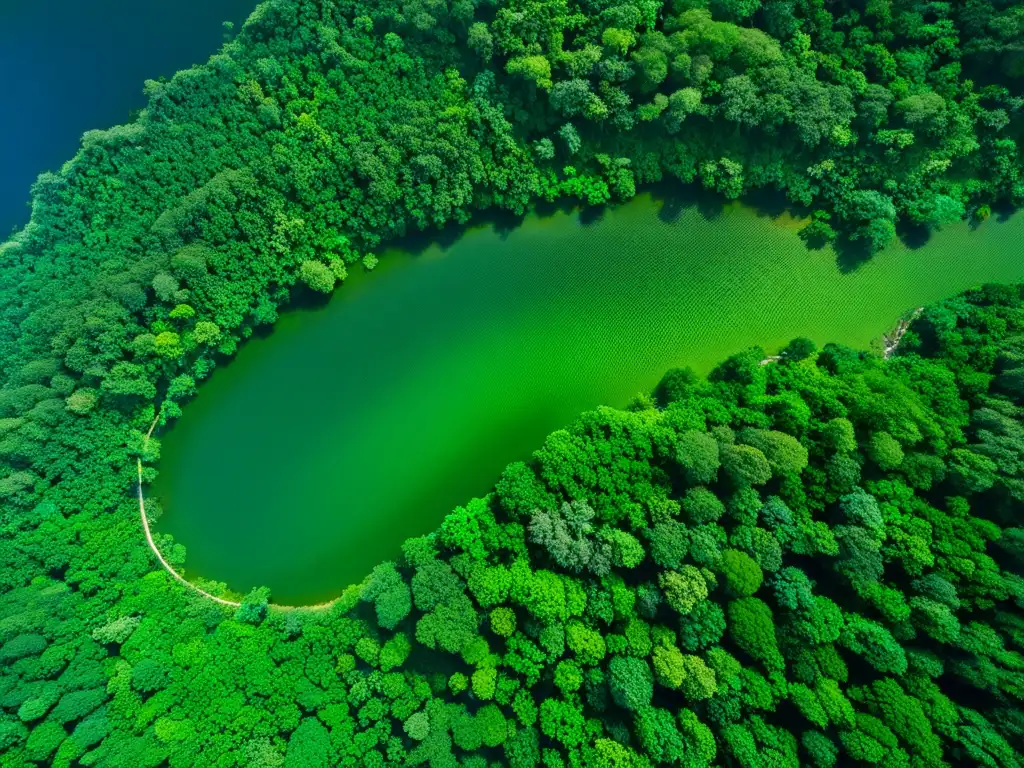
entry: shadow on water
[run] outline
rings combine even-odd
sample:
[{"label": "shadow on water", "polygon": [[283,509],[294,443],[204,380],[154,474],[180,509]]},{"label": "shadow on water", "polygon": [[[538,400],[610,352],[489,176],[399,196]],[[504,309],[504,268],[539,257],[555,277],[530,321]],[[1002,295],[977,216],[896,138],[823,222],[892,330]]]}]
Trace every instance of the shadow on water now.
[{"label": "shadow on water", "polygon": [[[376,250],[378,254],[388,250],[399,250],[416,258],[435,246],[445,253],[456,245],[469,231],[481,228],[490,228],[503,240],[520,226],[526,218],[526,214],[518,214],[505,210],[492,208],[482,211],[474,212],[466,223],[462,223],[455,221],[449,222],[439,228],[433,227],[423,230],[412,231],[382,243]],[[554,211],[549,215],[553,215],[561,211]]]},{"label": "shadow on water", "polygon": [[933,232],[929,227],[923,225],[911,223],[900,223],[897,227],[897,237],[908,249],[915,250],[925,246],[931,239]]},{"label": "shadow on water", "polygon": [[604,217],[608,209],[608,204],[603,204],[599,205],[584,207],[578,212],[578,218],[581,225],[586,228],[599,224]]},{"label": "shadow on water", "polygon": [[579,207],[580,203],[572,199],[563,198],[553,202],[543,201],[538,202],[534,209],[534,213],[541,219],[546,219],[558,215],[572,215]]},{"label": "shadow on water", "polygon": [[1004,202],[991,207],[993,217],[995,218],[997,222],[1004,223],[1012,216],[1020,210],[1019,206],[1015,206],[1007,202]]},{"label": "shadow on water", "polygon": [[751,192],[743,197],[741,202],[747,207],[753,210],[758,217],[765,217],[775,220],[787,215],[796,220],[801,220],[810,216],[810,211],[807,207],[792,202],[783,193],[773,189],[760,189]]},{"label": "shadow on water", "polygon": [[648,192],[659,206],[658,217],[662,222],[673,223],[679,220],[687,210],[694,209],[707,221],[714,221],[725,211],[725,200],[719,195],[702,189],[694,185],[683,185],[676,182],[664,181],[644,188],[639,191]]},{"label": "shadow on water", "polygon": [[836,254],[836,262],[841,274],[848,274],[854,272],[865,264],[873,257],[869,245],[863,240],[851,240],[845,237],[832,244]]},{"label": "shadow on water", "polygon": [[986,221],[993,220],[999,223],[1005,223],[1016,213],[1020,210],[1020,207],[1005,201],[991,205],[989,216],[982,216],[972,215],[969,220],[969,226],[972,232],[981,227]]},{"label": "shadow on water", "polygon": [[[409,232],[387,241],[376,250],[379,255],[387,251],[399,251],[415,260],[433,247],[445,252],[456,246],[469,231],[489,227],[501,240],[505,240],[531,215],[544,219],[560,216],[576,216],[582,227],[597,226],[617,203],[588,206],[575,199],[561,199],[553,202],[538,201],[528,213],[520,214],[494,208],[473,213],[466,223],[451,222],[441,227]],[[637,193],[648,194],[657,207],[657,218],[664,223],[676,223],[689,211],[695,211],[706,221],[712,222],[720,218],[733,203],[716,192],[706,190],[694,184],[684,184],[670,179],[641,187]],[[758,216],[778,221],[788,217],[783,226],[800,226],[812,213],[807,207],[792,202],[780,191],[764,189],[750,193],[737,202]],[[844,274],[855,272],[873,257],[864,241],[843,237],[833,244],[838,269]],[[291,289],[288,301],[280,308],[280,312],[323,310],[336,295],[316,292],[300,283]],[[923,247],[930,241],[933,231],[924,226],[901,223],[897,229],[897,237],[908,248],[915,250]],[[1008,204],[993,206],[991,218],[999,222],[1006,222],[1018,209]],[[358,263],[349,265],[349,277],[345,283],[360,282],[369,277],[369,272]],[[272,335],[276,323],[254,327],[252,338],[263,339]],[[810,251],[826,247],[828,243],[807,241]],[[972,219],[972,230],[981,224]]]}]

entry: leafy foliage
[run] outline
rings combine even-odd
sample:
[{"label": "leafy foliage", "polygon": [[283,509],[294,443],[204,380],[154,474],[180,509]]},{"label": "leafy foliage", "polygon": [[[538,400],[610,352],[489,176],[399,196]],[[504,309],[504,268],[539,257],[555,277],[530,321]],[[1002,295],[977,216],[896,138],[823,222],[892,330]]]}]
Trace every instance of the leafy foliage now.
[{"label": "leafy foliage", "polygon": [[198,598],[153,565],[138,526],[136,458],[150,481],[160,446],[144,434],[176,417],[201,381],[299,291],[332,291],[351,269],[374,269],[379,244],[406,231],[465,221],[478,208],[524,211],[537,198],[604,203],[668,175],[734,197],[767,186],[814,210],[806,237],[885,245],[901,221],[932,228],[1000,201],[1021,201],[1020,13],[1012,4],[731,0],[663,2],[352,3],[274,0],[260,5],[234,41],[208,63],[146,88],[150,104],[132,125],[87,134],[75,159],[37,181],[31,225],[0,247],[0,756],[2,765],[508,765],[1020,765],[1022,736],[1024,425],[1024,307],[1019,286],[985,287],[927,309],[889,361],[840,347],[793,343],[773,366],[758,349],[731,358],[706,380],[679,369],[630,411],[600,408],[552,436],[530,462],[511,465],[490,494],[453,511],[435,534],[408,541],[398,562],[382,564],[327,609],[284,611],[255,589],[235,612]]}]

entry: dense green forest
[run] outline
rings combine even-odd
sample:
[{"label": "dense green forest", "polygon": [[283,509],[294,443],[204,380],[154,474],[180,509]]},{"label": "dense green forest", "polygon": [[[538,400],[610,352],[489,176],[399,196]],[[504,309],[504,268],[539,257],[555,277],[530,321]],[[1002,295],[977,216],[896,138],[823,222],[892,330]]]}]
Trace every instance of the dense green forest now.
[{"label": "dense green forest", "polygon": [[[808,216],[805,239],[880,249],[901,226],[927,228],[1024,199],[1019,141],[1024,125],[1024,7],[1003,1],[636,0],[600,2],[271,0],[210,63],[146,86],[150,104],[132,125],[86,135],[77,157],[34,185],[32,222],[0,249],[0,765],[111,766],[531,765],[570,766],[1020,765],[1024,753],[1022,528],[1015,526],[1024,497],[1024,309],[1020,288],[985,288],[927,310],[891,361],[840,347],[791,343],[778,364],[762,365],[760,349],[729,359],[706,381],[680,370],[627,410],[600,409],[550,437],[529,463],[510,465],[488,498],[473,500],[324,610],[281,610],[255,589],[236,612],[190,594],[156,566],[142,536],[135,493],[137,457],[155,477],[160,441],[143,439],[154,418],[166,425],[209,373],[292,298],[297,283],[327,293],[353,268],[372,269],[382,241],[496,207],[519,213],[539,199],[618,200],[661,178],[697,183],[733,199],[759,188],[779,191]],[[183,548],[163,539],[162,550],[180,567]]]},{"label": "dense green forest", "polygon": [[[624,410],[601,408],[551,436],[529,462],[509,465],[491,494],[454,511],[435,534],[406,541],[399,562],[382,564],[327,610],[281,610],[255,589],[234,612],[186,592],[153,564],[141,539],[127,465],[134,446],[105,444],[74,484],[64,482],[6,521],[0,631],[1,765],[190,766],[461,765],[576,766],[1021,765],[1024,749],[1024,617],[1021,613],[1024,528],[1017,527],[1024,486],[1024,287],[991,286],[927,309],[890,360],[843,347],[794,341],[772,365],[758,348],[729,359],[703,381],[685,369],[669,372],[655,393]],[[51,397],[3,425],[50,433],[54,456],[66,456],[84,437]],[[10,390],[24,398],[48,388],[38,382]]]}]

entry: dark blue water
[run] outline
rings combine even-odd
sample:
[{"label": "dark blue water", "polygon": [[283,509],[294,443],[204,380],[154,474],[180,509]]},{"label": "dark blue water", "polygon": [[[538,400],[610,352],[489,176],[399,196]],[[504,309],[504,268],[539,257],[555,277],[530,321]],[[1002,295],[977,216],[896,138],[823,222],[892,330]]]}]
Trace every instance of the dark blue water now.
[{"label": "dark blue water", "polygon": [[29,188],[41,171],[57,169],[77,151],[82,132],[127,122],[131,111],[144,106],[143,81],[166,76],[209,58],[223,42],[222,21],[233,21],[237,28],[255,6],[258,0],[0,0],[0,240],[28,220]]}]

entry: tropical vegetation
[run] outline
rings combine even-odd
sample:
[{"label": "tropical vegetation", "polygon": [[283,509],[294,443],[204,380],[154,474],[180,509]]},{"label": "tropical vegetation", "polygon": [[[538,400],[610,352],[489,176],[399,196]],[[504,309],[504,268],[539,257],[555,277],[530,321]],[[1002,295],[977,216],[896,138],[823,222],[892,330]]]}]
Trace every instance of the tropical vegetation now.
[{"label": "tropical vegetation", "polygon": [[[510,464],[490,494],[453,511],[433,535],[413,539],[325,609],[283,610],[256,588],[233,610],[193,594],[155,564],[139,523],[136,460],[147,483],[157,472],[160,441],[145,434],[172,421],[203,379],[302,290],[329,292],[353,269],[373,269],[379,244],[407,231],[467,221],[474,211],[496,207],[522,213],[537,199],[618,200],[661,178],[696,183],[733,198],[761,188],[779,190],[807,215],[806,241],[885,246],[900,225],[928,228],[1021,200],[1022,9],[1013,3],[795,0],[453,1],[270,0],[210,62],[146,87],[150,104],[131,125],[85,135],[80,153],[34,186],[32,222],[0,249],[0,766],[536,766],[759,765],[1019,766],[1024,752],[1021,504],[1024,500],[1024,310],[1021,287],[987,286],[926,310],[891,358],[797,339],[773,363],[757,348],[728,359],[705,380],[679,369],[625,410],[600,408],[550,436],[529,462]],[[169,562],[181,568],[184,548],[158,536]]]}]

